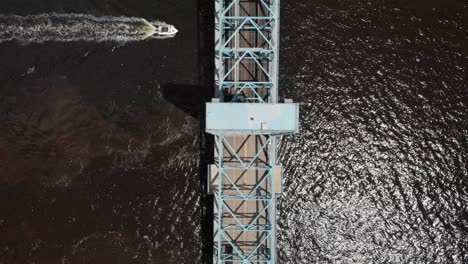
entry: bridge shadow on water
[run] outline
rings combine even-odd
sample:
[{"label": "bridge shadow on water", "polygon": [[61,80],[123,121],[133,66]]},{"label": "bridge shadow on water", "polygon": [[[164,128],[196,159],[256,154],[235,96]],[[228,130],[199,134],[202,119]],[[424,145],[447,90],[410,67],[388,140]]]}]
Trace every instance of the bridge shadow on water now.
[{"label": "bridge shadow on water", "polygon": [[[198,63],[199,77],[199,84],[207,91],[204,95],[205,102],[211,98],[214,91],[214,5],[214,1],[210,1],[198,0],[198,17],[199,33],[198,37],[199,49]],[[214,154],[214,138],[205,133],[205,117],[199,119],[201,129],[200,134],[201,138],[200,143],[200,177],[202,196],[202,225],[201,230],[203,235],[202,242],[202,259],[203,263],[211,263],[213,252],[213,196],[207,194],[207,165],[213,162]],[[203,104],[203,114],[205,109],[205,104]]]},{"label": "bridge shadow on water", "polygon": [[169,83],[162,86],[163,99],[167,101],[175,106],[187,114],[195,118],[199,121],[203,121],[204,117],[204,105],[206,100],[205,95],[207,88],[202,86],[185,84],[179,84]]},{"label": "bridge shadow on water", "polygon": [[211,263],[212,259],[213,235],[213,197],[207,194],[207,165],[212,163],[214,154],[213,143],[213,137],[205,132],[205,104],[211,96],[212,85],[201,86],[181,84],[167,84],[162,87],[164,99],[197,120],[200,129],[199,134],[199,169],[198,173],[200,184],[199,194],[201,199],[200,203],[201,211],[201,219],[202,257],[203,263]]},{"label": "bridge shadow on water", "polygon": [[214,152],[214,138],[205,132],[205,104],[213,97],[214,90],[214,1],[210,1],[198,0],[198,12],[197,16],[198,24],[197,46],[198,62],[197,69],[198,83],[194,85],[170,83],[163,85],[162,90],[164,99],[191,116],[197,119],[200,128],[199,165],[199,170],[198,174],[200,183],[201,211],[202,259],[202,263],[212,263],[213,249],[213,196],[207,194],[207,165],[213,162]]}]

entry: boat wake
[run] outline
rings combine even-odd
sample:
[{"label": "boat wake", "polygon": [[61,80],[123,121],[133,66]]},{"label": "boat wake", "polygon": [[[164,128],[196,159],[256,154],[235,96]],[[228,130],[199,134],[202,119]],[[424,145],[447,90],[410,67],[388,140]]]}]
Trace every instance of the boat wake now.
[{"label": "boat wake", "polygon": [[169,36],[158,36],[158,27],[166,26],[170,26],[163,22],[155,21],[149,22],[143,18],[133,17],[116,17],[108,16],[100,17],[84,14],[66,14],[48,13],[43,14],[23,16],[13,15],[0,15],[0,42],[11,41],[17,41],[24,45],[31,43],[41,43],[50,41],[61,42],[79,41],[94,42],[116,42],[123,43],[135,41],[140,41],[149,38],[166,38]]}]

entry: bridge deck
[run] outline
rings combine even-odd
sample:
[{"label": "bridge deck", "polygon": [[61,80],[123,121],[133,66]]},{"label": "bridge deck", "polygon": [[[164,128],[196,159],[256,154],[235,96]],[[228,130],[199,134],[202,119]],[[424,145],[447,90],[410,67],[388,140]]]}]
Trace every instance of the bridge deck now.
[{"label": "bridge deck", "polygon": [[[276,193],[280,191],[281,184],[281,169],[276,164],[276,139],[275,132],[268,129],[268,125],[261,124],[261,131],[257,133],[249,129],[249,113],[261,110],[252,105],[252,109],[243,108],[243,114],[238,111],[229,117],[232,121],[232,126],[227,122],[210,122],[219,124],[221,128],[209,130],[207,122],[207,132],[215,135],[215,164],[211,165],[210,182],[209,188],[215,196],[214,233],[214,263],[275,263],[276,252]],[[279,21],[279,0],[214,0],[217,14],[215,23],[216,29],[216,95],[220,103],[234,102],[241,103],[277,104],[278,33]],[[286,127],[277,124],[286,118],[279,118],[271,123],[272,127]],[[227,118],[221,114],[215,118]],[[292,120],[297,117],[288,115]],[[236,133],[231,132],[235,127]]]},{"label": "bridge deck", "polygon": [[[269,164],[270,158],[269,154],[271,140],[268,136],[228,134],[217,138],[216,158],[221,165],[216,168],[218,173],[213,184],[220,187],[214,191],[216,201],[215,212],[215,243],[221,242],[219,253],[222,259],[227,263],[241,262],[246,259],[251,263],[270,263],[272,242],[274,231],[275,207],[273,186],[279,182],[272,182],[279,178],[273,175]],[[220,232],[219,225],[223,227]]]}]

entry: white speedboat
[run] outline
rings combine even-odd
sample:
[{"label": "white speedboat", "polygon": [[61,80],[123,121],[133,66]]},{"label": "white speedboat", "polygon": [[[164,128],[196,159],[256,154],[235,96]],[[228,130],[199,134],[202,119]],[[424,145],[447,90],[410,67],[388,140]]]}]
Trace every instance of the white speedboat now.
[{"label": "white speedboat", "polygon": [[165,36],[170,37],[171,37],[176,35],[178,31],[173,25],[165,24],[163,25],[156,25],[157,31],[155,35],[165,37]]}]

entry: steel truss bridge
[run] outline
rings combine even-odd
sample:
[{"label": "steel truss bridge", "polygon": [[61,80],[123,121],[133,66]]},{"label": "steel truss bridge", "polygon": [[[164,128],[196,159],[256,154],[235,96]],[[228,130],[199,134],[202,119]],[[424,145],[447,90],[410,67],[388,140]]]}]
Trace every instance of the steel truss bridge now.
[{"label": "steel truss bridge", "polygon": [[215,97],[206,106],[206,131],[215,136],[215,163],[210,165],[208,173],[209,192],[215,196],[214,212],[213,263],[276,263],[276,210],[277,196],[282,190],[282,166],[277,164],[276,155],[276,144],[279,136],[296,133],[299,131],[298,118],[299,106],[290,100],[278,101],[279,6],[280,0],[215,0],[216,15],[215,22],[215,64],[216,68],[215,77],[216,84]]}]

